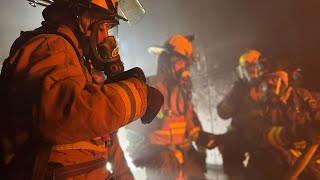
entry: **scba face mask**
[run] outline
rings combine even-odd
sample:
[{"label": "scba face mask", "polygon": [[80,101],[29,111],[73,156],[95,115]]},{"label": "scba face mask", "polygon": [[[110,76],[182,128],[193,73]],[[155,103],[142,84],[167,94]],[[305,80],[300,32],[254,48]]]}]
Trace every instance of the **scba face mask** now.
[{"label": "scba face mask", "polygon": [[104,20],[93,23],[89,40],[90,47],[89,58],[91,61],[93,66],[98,70],[104,71],[108,77],[115,75],[124,71],[123,63],[120,59],[118,45],[118,21],[114,20]]},{"label": "scba face mask", "polygon": [[191,77],[188,60],[184,57],[178,56],[174,56],[172,57],[171,58],[172,65],[172,69],[174,76],[174,78],[178,81],[180,85],[186,89],[191,89],[192,87]]}]

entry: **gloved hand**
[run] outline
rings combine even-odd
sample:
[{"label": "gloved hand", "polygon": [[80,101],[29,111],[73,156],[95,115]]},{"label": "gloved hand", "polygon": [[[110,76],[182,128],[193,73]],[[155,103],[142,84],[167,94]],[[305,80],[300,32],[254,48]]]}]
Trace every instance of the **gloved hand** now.
[{"label": "gloved hand", "polygon": [[145,114],[141,117],[141,121],[143,124],[147,124],[151,123],[154,118],[156,117],[162,106],[164,102],[164,98],[161,92],[157,89],[153,87],[149,86],[147,86],[148,90],[147,99],[147,109]]},{"label": "gloved hand", "polygon": [[212,149],[222,144],[223,135],[217,135],[209,133],[204,131],[200,131],[199,136],[196,141],[196,144],[199,146],[206,147],[208,149]]},{"label": "gloved hand", "polygon": [[[155,88],[147,85],[148,90],[147,99],[147,107],[146,112],[141,118],[141,122],[144,124],[148,124],[152,122],[152,121],[156,116],[160,110],[163,104],[164,100],[164,98],[161,92]],[[146,78],[141,68],[137,67],[136,67],[129,70],[119,74],[112,76],[113,77],[107,79],[106,83],[110,83],[125,80],[131,77],[139,78],[142,82],[146,83]]]}]

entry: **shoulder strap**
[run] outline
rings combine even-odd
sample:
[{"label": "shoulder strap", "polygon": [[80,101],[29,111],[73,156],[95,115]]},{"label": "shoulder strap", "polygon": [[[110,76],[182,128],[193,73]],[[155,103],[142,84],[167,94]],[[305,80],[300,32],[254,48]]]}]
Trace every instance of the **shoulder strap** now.
[{"label": "shoulder strap", "polygon": [[82,70],[87,81],[89,80],[89,76],[88,78],[86,71],[86,68],[89,72],[90,68],[86,66],[83,56],[82,57],[79,51],[78,51],[76,46],[71,39],[67,36],[61,33],[56,32],[52,32],[47,34],[54,34],[62,37],[69,42],[69,43],[73,48],[76,53],[81,66]]}]

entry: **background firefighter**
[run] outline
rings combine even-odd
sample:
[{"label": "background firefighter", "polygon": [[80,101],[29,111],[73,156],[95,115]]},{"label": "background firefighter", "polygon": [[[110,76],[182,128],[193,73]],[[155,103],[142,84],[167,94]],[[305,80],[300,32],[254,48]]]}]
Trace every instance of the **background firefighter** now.
[{"label": "background firefighter", "polygon": [[29,32],[22,32],[20,36],[12,46],[9,57],[5,60],[1,73],[1,103],[7,109],[1,109],[2,120],[1,137],[11,141],[14,156],[4,170],[7,175],[6,179],[41,179],[45,178],[68,179],[107,179],[113,175],[105,168],[108,158],[108,154],[113,152],[105,143],[102,137],[141,117],[142,123],[149,123],[162,104],[160,100],[157,104],[149,101],[156,97],[161,98],[161,94],[157,90],[146,85],[143,71],[130,71],[114,75],[112,83],[100,85],[93,82],[90,72],[90,63],[97,69],[102,70],[107,74],[113,70],[121,70],[122,66],[117,45],[117,27],[120,19],[125,19],[117,14],[117,2],[110,0],[87,0],[71,1],[57,0],[43,10],[44,21],[41,27]]},{"label": "background firefighter", "polygon": [[128,150],[134,164],[138,167],[146,167],[146,174],[148,179],[204,179],[205,161],[203,159],[205,154],[199,154],[193,147],[191,143],[197,139],[200,128],[193,121],[199,122],[193,111],[191,100],[191,91],[192,85],[189,68],[192,59],[192,46],[190,40],[178,34],[173,36],[167,41],[163,47],[159,48],[149,49],[149,52],[160,54],[158,58],[158,63],[157,74],[148,78],[148,82],[153,85],[162,92],[165,98],[164,104],[161,109],[156,118],[153,122],[145,127],[134,124],[128,126],[129,131],[128,138],[130,142]]},{"label": "background firefighter", "polygon": [[[249,151],[249,144],[245,137],[248,131],[252,131],[251,121],[257,114],[257,109],[260,93],[261,92],[256,91],[255,85],[259,75],[259,71],[263,70],[263,62],[265,59],[262,60],[260,52],[251,48],[241,55],[239,59],[239,64],[237,68],[237,72],[239,80],[235,82],[232,89],[217,106],[218,115],[223,119],[232,119],[231,124],[227,132],[221,136],[219,148],[222,154],[224,172],[231,178],[241,178],[245,170],[244,161],[246,158],[245,154]],[[259,65],[261,65],[260,70],[259,69]]]},{"label": "background firefighter", "polygon": [[[319,133],[316,129],[320,127],[318,126],[319,116],[319,108],[318,104],[319,98],[319,93],[309,91],[300,87],[294,86],[294,74],[276,68],[263,75],[259,84],[264,93],[263,98],[263,116],[254,122],[260,122],[259,127],[250,132],[257,138],[249,140],[256,148],[250,152],[250,159],[246,179],[283,179],[288,171],[294,164],[297,158],[303,153],[306,143],[310,143],[317,138]],[[319,165],[317,162],[319,156],[317,152],[304,172],[300,175],[299,179],[319,179]]]}]

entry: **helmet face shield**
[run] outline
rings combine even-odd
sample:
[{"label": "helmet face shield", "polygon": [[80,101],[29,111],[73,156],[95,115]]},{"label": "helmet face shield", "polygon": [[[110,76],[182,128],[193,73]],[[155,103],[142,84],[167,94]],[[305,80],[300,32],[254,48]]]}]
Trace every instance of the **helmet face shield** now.
[{"label": "helmet face shield", "polygon": [[240,64],[237,68],[237,72],[240,79],[243,79],[247,81],[248,82],[252,82],[256,80],[257,80],[258,76],[258,68],[256,63],[246,63],[246,64],[242,66]]},{"label": "helmet face shield", "polygon": [[139,1],[140,0],[118,0],[118,9],[124,16],[128,21],[129,25],[131,25],[131,26],[136,24],[143,18],[145,14],[145,10]]},{"label": "helmet face shield", "polygon": [[244,80],[250,83],[258,78],[259,74],[258,64],[259,59],[261,55],[262,54],[258,51],[253,49],[249,49],[251,50],[248,50],[240,56],[239,60],[239,64],[237,68],[237,71],[239,78]]}]

